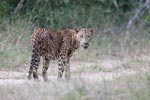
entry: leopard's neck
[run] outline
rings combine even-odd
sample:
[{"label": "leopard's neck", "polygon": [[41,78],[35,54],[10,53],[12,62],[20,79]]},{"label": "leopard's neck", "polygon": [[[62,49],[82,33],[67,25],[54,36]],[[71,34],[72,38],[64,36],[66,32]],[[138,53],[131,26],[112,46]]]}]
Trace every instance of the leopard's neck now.
[{"label": "leopard's neck", "polygon": [[74,33],[72,33],[72,41],[71,45],[72,43],[72,48],[75,50],[79,48],[79,44],[77,40],[77,35],[74,31]]}]

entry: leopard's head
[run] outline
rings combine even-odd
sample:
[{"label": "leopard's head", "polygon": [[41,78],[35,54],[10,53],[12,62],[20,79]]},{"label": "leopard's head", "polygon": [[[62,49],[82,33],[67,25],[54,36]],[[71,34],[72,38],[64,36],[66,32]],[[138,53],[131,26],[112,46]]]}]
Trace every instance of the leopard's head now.
[{"label": "leopard's head", "polygon": [[77,40],[80,48],[81,46],[82,48],[87,49],[89,47],[89,43],[92,37],[93,33],[93,29],[89,28],[90,29],[86,28],[80,28],[82,29],[78,29],[76,30],[77,34]]}]

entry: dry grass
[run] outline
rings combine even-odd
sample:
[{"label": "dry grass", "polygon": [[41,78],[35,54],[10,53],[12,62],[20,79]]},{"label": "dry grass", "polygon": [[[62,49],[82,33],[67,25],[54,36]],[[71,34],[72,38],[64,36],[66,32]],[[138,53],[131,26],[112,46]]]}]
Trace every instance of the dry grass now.
[{"label": "dry grass", "polygon": [[[117,100],[149,100],[150,96],[150,89],[149,91],[150,84],[150,80],[146,79],[150,76],[146,76],[146,74],[136,73],[138,74],[132,75],[124,76],[117,78],[113,78],[113,80],[102,79],[100,82],[95,82],[91,85],[89,81],[86,81],[85,77],[81,79],[82,78],[75,78],[73,79],[68,83],[64,81],[58,81],[55,79],[51,79],[48,83],[44,82],[40,82],[24,80],[10,80],[10,81],[6,83],[4,79],[5,85],[1,85],[0,90],[0,95],[1,99],[6,100],[21,100],[19,99],[26,100],[34,100],[32,99],[41,100],[61,100],[59,99],[66,100]],[[95,76],[90,81],[95,80],[97,80]]]},{"label": "dry grass", "polygon": [[[149,75],[150,69],[148,65],[147,67],[148,61],[149,60],[142,60],[142,63],[136,62],[135,63],[134,58],[123,58],[121,59],[116,57],[116,58],[111,59],[107,58],[89,62],[85,60],[86,61],[77,61],[76,62],[77,58],[73,58],[72,60],[71,67],[71,79],[69,83],[64,80],[60,81],[57,80],[57,62],[51,62],[50,67],[48,72],[49,76],[49,82],[43,82],[41,75],[40,76],[40,81],[28,80],[27,79],[27,74],[28,68],[19,71],[24,71],[22,72],[8,72],[4,73],[3,70],[1,73],[0,71],[1,76],[3,72],[3,76],[0,80],[0,95],[1,99],[6,100],[34,100],[32,99],[41,100],[61,100],[59,99],[66,100],[117,100],[149,100],[150,96],[150,73]],[[39,74],[41,74],[41,69],[42,65],[40,65]],[[81,54],[83,54],[89,51],[86,51]],[[141,58],[135,57],[139,59]]]}]

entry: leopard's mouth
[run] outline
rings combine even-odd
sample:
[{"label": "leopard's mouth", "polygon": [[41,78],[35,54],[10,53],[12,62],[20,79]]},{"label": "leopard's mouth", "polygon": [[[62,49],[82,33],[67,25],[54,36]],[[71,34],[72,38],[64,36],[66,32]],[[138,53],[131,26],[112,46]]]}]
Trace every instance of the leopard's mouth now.
[{"label": "leopard's mouth", "polygon": [[85,49],[86,49],[90,46],[89,45],[88,43],[83,43],[85,44],[81,46]]}]

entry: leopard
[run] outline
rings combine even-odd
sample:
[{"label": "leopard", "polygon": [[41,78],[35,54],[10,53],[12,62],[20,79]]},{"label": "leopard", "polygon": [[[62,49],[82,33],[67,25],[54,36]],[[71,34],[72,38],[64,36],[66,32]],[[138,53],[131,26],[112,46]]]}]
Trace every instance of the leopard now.
[{"label": "leopard", "polygon": [[42,75],[44,81],[48,81],[48,78],[47,71],[49,67],[50,60],[57,60],[58,62],[58,73],[57,77],[58,79],[62,79],[63,74],[65,71],[65,79],[70,80],[70,59],[75,51],[80,48],[87,49],[92,38],[94,29],[92,28],[88,28],[70,29],[66,29],[58,31],[54,31],[50,29],[42,28],[40,28],[38,29],[32,33],[31,38],[31,42],[32,52],[30,64],[28,76],[28,79],[32,79],[32,77],[36,80],[40,79],[39,78],[38,73],[39,64],[42,57],[43,62]]}]

